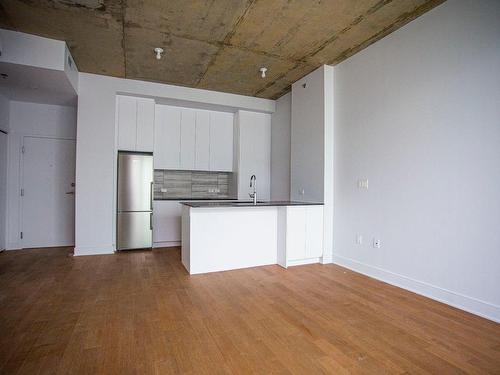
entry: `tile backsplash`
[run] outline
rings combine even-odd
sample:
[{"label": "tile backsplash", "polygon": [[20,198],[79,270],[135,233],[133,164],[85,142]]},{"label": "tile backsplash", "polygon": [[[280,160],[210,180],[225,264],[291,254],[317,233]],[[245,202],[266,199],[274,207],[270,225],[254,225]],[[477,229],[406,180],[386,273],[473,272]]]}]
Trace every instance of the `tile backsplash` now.
[{"label": "tile backsplash", "polygon": [[181,170],[154,170],[154,199],[158,200],[165,199],[204,199],[208,198],[221,199],[227,198],[232,199],[231,195],[232,173],[230,172],[187,171]]}]

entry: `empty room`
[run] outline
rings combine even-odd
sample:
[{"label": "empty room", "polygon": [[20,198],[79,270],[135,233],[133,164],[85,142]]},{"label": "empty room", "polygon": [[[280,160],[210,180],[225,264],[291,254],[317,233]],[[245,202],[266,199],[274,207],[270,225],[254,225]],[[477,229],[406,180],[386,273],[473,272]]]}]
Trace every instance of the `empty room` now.
[{"label": "empty room", "polygon": [[500,0],[4,0],[0,1],[0,374],[147,374],[500,374]]}]

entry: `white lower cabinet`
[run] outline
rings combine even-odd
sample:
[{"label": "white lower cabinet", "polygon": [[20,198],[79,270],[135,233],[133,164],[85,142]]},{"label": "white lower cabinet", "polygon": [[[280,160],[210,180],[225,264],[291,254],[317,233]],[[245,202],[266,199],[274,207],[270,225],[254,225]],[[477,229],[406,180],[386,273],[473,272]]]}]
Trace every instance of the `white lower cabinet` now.
[{"label": "white lower cabinet", "polygon": [[153,201],[153,237],[154,247],[160,247],[179,246],[181,241],[181,226],[182,206],[179,201],[159,200]]},{"label": "white lower cabinet", "polygon": [[323,206],[319,205],[310,205],[306,206],[287,206],[285,218],[287,224],[282,227],[286,231],[283,243],[284,248],[282,252],[284,258],[279,263],[286,267],[293,265],[303,264],[315,262],[323,255]]}]

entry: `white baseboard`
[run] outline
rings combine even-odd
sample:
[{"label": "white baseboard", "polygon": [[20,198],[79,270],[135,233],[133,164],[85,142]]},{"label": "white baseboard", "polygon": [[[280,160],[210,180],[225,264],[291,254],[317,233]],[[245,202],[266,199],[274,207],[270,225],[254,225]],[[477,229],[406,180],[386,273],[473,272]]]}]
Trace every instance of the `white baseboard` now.
[{"label": "white baseboard", "polygon": [[373,266],[348,258],[333,254],[333,263],[357,272],[410,291],[415,293],[438,301],[468,312],[496,322],[500,322],[500,306],[483,301],[448,290],[386,270]]},{"label": "white baseboard", "polygon": [[294,266],[311,264],[320,262],[321,258],[308,258],[310,259],[291,260],[287,261],[287,267]]},{"label": "white baseboard", "polygon": [[172,247],[176,247],[181,246],[181,241],[166,241],[162,242],[154,242],[153,244],[153,248]]},{"label": "white baseboard", "polygon": [[102,246],[81,246],[75,247],[74,252],[74,256],[100,255],[112,254],[116,253],[115,252],[114,246],[110,245],[104,245]]}]

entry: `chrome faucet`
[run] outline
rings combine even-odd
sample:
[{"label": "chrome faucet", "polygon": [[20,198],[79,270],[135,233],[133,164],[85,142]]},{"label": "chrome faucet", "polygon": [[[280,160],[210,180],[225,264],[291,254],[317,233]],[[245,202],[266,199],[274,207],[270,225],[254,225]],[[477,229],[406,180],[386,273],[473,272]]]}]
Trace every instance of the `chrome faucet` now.
[{"label": "chrome faucet", "polygon": [[249,195],[253,200],[253,204],[256,205],[257,203],[257,195],[256,180],[256,176],[254,175],[252,175],[250,179],[250,185],[251,189],[253,186],[253,192],[251,193],[249,193]]}]

